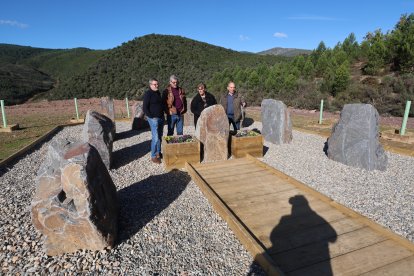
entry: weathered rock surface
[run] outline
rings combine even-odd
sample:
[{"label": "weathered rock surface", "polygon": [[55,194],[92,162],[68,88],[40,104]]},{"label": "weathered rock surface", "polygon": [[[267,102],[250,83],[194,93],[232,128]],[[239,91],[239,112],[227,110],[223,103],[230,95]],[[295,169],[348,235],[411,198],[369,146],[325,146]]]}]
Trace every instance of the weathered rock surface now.
[{"label": "weathered rock surface", "polygon": [[115,113],[114,102],[112,98],[110,97],[102,97],[101,100],[101,107],[102,113],[112,120],[114,123],[115,121]]},{"label": "weathered rock surface", "polygon": [[66,253],[74,252],[80,249],[100,250],[113,245],[117,235],[118,205],[116,188],[96,149],[88,143],[74,144],[60,140],[50,144],[47,155],[38,172],[36,180],[36,192],[32,200],[31,211],[33,226],[43,234],[43,240],[46,254],[51,256]]},{"label": "weathered rock surface", "polygon": [[113,143],[115,135],[115,125],[113,121],[109,118],[104,115],[94,111],[88,110],[86,117],[84,126],[82,134],[82,141],[87,142],[94,146],[98,151],[100,155],[102,160],[107,168],[110,169],[112,162]]},{"label": "weathered rock surface", "polygon": [[278,144],[289,143],[292,141],[292,123],[290,117],[290,113],[286,106],[283,102],[272,99],[264,99],[261,104],[261,108],[262,130],[262,134],[265,140],[274,144]]},{"label": "weathered rock surface", "polygon": [[371,104],[348,104],[342,109],[338,123],[333,128],[332,133],[328,140],[328,146],[327,153],[329,158],[350,166],[362,168],[368,170],[385,170],[387,165],[388,158],[379,142],[379,115],[376,109]]},{"label": "weathered rock surface", "polygon": [[203,145],[204,149],[204,161],[207,162],[225,160],[227,160],[228,156],[228,149],[229,127],[228,119],[223,107],[220,105],[213,105],[203,110],[199,118],[195,132],[196,139],[197,137]]},{"label": "weathered rock surface", "polygon": [[132,129],[135,130],[139,130],[149,128],[149,126],[148,122],[145,118],[145,115],[143,110],[143,106],[142,102],[136,102],[132,107]]}]

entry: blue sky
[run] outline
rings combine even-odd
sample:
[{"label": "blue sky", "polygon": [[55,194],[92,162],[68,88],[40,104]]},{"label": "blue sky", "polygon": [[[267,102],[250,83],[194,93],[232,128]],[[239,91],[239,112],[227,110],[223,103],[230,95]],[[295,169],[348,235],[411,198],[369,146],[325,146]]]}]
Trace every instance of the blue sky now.
[{"label": "blue sky", "polygon": [[380,0],[314,1],[299,1],[291,0],[279,1],[263,0],[237,1],[215,0],[178,0],[174,1],[154,0],[133,1],[43,0],[0,0],[0,43],[5,43],[47,48],[64,48],[85,47],[93,49],[109,49],[140,36],[153,33],[177,35],[240,51],[256,52],[275,47],[313,49],[323,40],[328,47],[334,47],[337,42],[342,41],[353,31],[360,43],[367,33],[380,29],[384,32],[392,30],[402,14],[414,13],[414,0],[396,0],[384,1]]}]

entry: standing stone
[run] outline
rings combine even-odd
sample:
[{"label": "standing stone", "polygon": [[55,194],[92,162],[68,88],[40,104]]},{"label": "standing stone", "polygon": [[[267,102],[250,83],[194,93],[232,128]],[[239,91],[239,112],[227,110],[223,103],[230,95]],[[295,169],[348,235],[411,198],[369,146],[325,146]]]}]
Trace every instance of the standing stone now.
[{"label": "standing stone", "polygon": [[148,122],[145,117],[144,111],[143,110],[143,106],[142,102],[136,102],[132,107],[132,129],[135,130],[139,130],[149,128],[149,126]]},{"label": "standing stone", "polygon": [[221,105],[213,105],[203,110],[199,118],[195,132],[196,139],[197,137],[203,145],[204,149],[204,161],[207,162],[225,160],[227,160],[228,156],[228,148],[229,128],[229,124],[227,116],[224,109]]},{"label": "standing stone", "polygon": [[193,98],[187,98],[187,111],[184,115],[184,125],[187,126],[194,126],[194,115],[191,111],[191,102]]},{"label": "standing stone", "polygon": [[87,142],[94,146],[98,151],[101,156],[101,158],[107,168],[110,169],[112,163],[112,159],[113,143],[115,135],[115,125],[113,121],[104,115],[94,111],[88,110],[86,117],[84,126],[82,134],[82,141]]},{"label": "standing stone", "polygon": [[278,101],[273,99],[264,99],[261,104],[262,133],[265,140],[274,144],[278,144],[289,143],[292,141],[292,123],[290,117],[290,113],[286,106],[282,101]]},{"label": "standing stone", "polygon": [[112,247],[117,236],[118,204],[116,188],[96,149],[88,143],[80,144],[71,144],[67,142],[57,141],[51,143],[47,155],[38,172],[36,180],[36,192],[32,200],[31,209],[32,222],[36,229],[42,233],[46,254],[50,256],[74,252],[80,249],[101,250],[108,246]]},{"label": "standing stone", "polygon": [[114,102],[112,98],[110,97],[102,97],[101,100],[101,109],[102,113],[108,117],[114,122],[115,122],[115,113]]},{"label": "standing stone", "polygon": [[332,133],[328,140],[328,148],[327,153],[329,158],[347,165],[355,167],[363,168],[367,170],[385,170],[387,165],[387,157],[379,141],[379,115],[376,109],[371,104],[348,104],[342,109],[338,123],[333,128]]}]

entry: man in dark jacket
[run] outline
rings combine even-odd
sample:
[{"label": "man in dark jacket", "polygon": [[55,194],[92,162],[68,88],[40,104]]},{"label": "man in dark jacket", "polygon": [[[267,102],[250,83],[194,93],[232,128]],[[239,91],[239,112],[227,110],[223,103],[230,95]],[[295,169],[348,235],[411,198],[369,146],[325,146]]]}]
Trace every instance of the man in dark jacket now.
[{"label": "man in dark jacket", "polygon": [[170,136],[174,134],[174,127],[176,126],[177,135],[183,135],[184,118],[184,114],[187,110],[187,103],[184,89],[178,86],[179,79],[174,75],[170,75],[170,83],[164,91],[162,97],[167,117],[168,131],[167,135]]},{"label": "man in dark jacket", "polygon": [[233,130],[236,131],[240,129],[240,121],[242,117],[242,110],[241,108],[246,106],[246,102],[245,102],[243,97],[236,91],[236,87],[234,82],[228,82],[227,92],[223,93],[220,99],[220,103],[224,108],[226,112],[229,122],[229,126],[230,124],[233,126]]},{"label": "man in dark jacket", "polygon": [[149,90],[145,92],[143,102],[143,110],[146,116],[151,129],[152,138],[151,143],[151,161],[160,165],[161,161],[161,141],[163,133],[164,117],[164,106],[162,100],[161,95],[158,89],[158,80],[154,78],[149,80],[150,88]]},{"label": "man in dark jacket", "polygon": [[204,83],[200,83],[197,87],[198,91],[198,94],[192,99],[191,106],[191,111],[194,115],[194,127],[196,127],[198,119],[199,118],[202,111],[206,108],[213,105],[217,104],[217,102],[214,96],[215,95],[213,95],[206,91],[206,86]]}]

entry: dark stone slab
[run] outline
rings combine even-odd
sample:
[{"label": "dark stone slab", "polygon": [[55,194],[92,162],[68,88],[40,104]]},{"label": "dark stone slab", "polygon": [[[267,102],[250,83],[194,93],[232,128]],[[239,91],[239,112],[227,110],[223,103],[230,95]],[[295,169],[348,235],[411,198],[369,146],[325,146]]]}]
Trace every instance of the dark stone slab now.
[{"label": "dark stone slab", "polygon": [[292,141],[292,123],[290,117],[290,113],[286,106],[283,102],[272,99],[264,99],[261,104],[262,133],[265,140],[274,144],[278,144],[289,143]]}]

